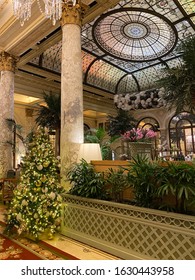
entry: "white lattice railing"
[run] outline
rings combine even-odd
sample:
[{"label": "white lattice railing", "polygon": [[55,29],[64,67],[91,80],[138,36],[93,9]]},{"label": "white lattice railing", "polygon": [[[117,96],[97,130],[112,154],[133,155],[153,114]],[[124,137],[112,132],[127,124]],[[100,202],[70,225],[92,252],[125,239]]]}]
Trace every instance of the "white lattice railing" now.
[{"label": "white lattice railing", "polygon": [[186,260],[195,259],[195,217],[191,216],[169,213],[162,211],[132,206],[116,203],[99,200],[87,199],[69,195],[64,195],[62,234],[71,237],[112,254],[124,259],[159,259]]}]

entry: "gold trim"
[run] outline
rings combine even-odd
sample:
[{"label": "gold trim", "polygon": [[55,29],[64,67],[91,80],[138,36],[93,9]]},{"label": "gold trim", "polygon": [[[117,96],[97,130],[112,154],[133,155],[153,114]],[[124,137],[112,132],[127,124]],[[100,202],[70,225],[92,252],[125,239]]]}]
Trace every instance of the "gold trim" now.
[{"label": "gold trim", "polygon": [[66,24],[75,24],[80,26],[81,28],[83,17],[84,19],[84,15],[88,7],[89,6],[80,3],[80,2],[74,6],[73,7],[73,3],[71,1],[68,3],[64,3],[62,7],[62,11],[61,26],[63,26]]},{"label": "gold trim", "polygon": [[11,55],[8,53],[3,51],[3,52],[0,53],[0,71],[10,71],[15,72],[16,66],[16,58]]}]

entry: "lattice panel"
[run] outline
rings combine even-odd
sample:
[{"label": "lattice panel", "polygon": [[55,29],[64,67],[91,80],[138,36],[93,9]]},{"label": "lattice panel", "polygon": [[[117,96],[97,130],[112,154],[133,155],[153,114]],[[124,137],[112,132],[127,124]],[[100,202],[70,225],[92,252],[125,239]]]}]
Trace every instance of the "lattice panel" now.
[{"label": "lattice panel", "polygon": [[[64,233],[66,229],[78,232],[108,243],[109,244],[118,246],[138,253],[154,259],[195,259],[195,217],[186,217],[187,220],[176,218],[174,213],[172,218],[171,215],[163,215],[164,211],[157,211],[157,215],[148,209],[142,210],[142,208],[130,206],[117,206],[117,204],[108,202],[107,206],[105,202],[99,203],[94,200],[94,204],[90,199],[89,202],[82,199],[77,200],[68,195],[65,200],[67,204],[64,207]],[[162,212],[161,216],[159,212]]]}]

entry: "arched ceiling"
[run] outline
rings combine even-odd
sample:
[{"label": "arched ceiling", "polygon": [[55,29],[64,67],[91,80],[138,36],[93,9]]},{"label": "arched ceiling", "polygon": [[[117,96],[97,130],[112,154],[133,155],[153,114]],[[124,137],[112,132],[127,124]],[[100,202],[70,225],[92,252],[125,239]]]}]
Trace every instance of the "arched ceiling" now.
[{"label": "arched ceiling", "polygon": [[[100,103],[103,96],[103,101],[111,102],[115,93],[131,93],[155,87],[155,81],[159,79],[161,74],[160,70],[164,67],[173,67],[182,64],[180,57],[176,54],[175,50],[179,43],[184,40],[189,36],[194,36],[195,32],[195,0],[128,0],[118,1],[114,0],[110,1],[99,0],[95,1],[91,0],[83,0],[89,7],[84,19],[81,33],[83,69],[84,97],[90,102],[91,98],[96,98]],[[9,52],[18,57],[18,70],[16,74],[16,83],[18,86],[18,92],[28,92],[23,82],[31,83],[31,94],[41,95],[40,89],[60,90],[61,58],[61,30],[59,23],[54,26],[40,14],[36,5],[34,4],[31,18],[22,28],[19,23],[15,18],[11,9],[11,1],[0,0],[0,50],[4,50]],[[6,12],[9,17],[9,21],[5,16]],[[37,90],[36,85],[40,86]],[[35,89],[33,94],[33,85]]]}]

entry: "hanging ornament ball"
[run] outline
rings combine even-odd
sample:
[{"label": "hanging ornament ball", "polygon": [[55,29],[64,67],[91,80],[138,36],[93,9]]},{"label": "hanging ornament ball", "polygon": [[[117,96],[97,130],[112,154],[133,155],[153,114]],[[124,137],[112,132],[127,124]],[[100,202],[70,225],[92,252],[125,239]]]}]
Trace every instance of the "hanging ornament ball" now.
[{"label": "hanging ornament ball", "polygon": [[39,187],[40,187],[42,183],[39,179],[36,183],[36,186]]},{"label": "hanging ornament ball", "polygon": [[41,164],[37,166],[37,168],[40,172],[43,168],[43,167]]},{"label": "hanging ornament ball", "polygon": [[48,239],[51,240],[55,237],[54,236],[52,233],[48,233]]},{"label": "hanging ornament ball", "polygon": [[45,167],[48,167],[49,166],[49,162],[47,161],[43,163],[44,168]]},{"label": "hanging ornament ball", "polygon": [[44,176],[42,176],[41,181],[44,182],[48,179],[47,178],[44,174]]}]

